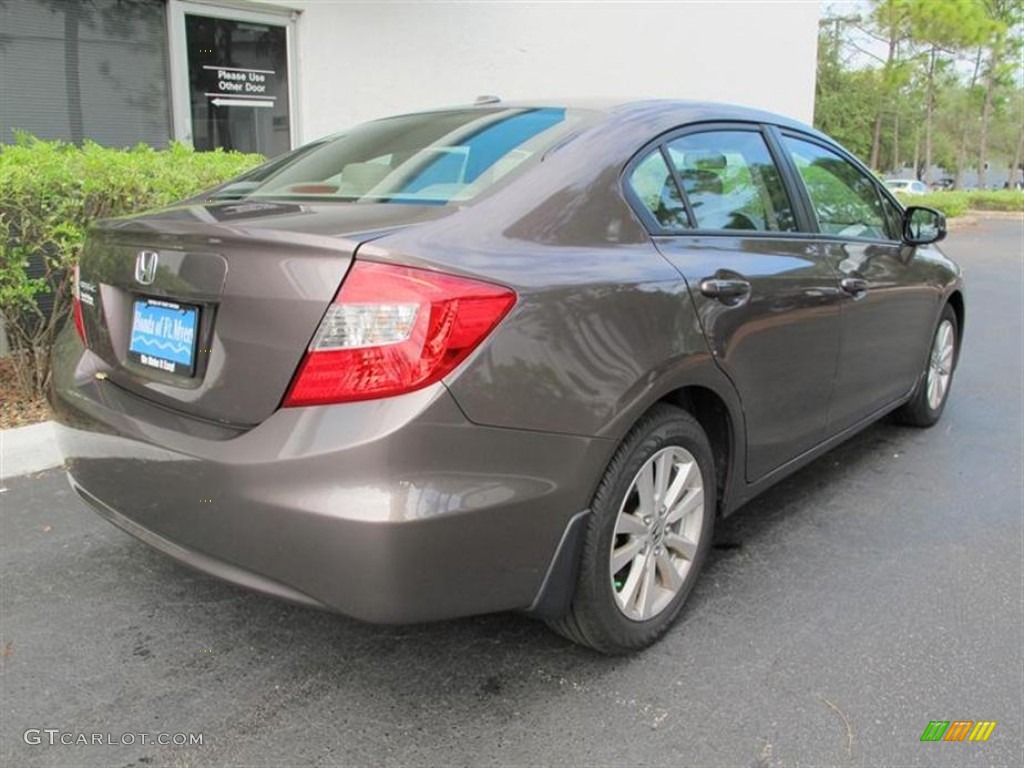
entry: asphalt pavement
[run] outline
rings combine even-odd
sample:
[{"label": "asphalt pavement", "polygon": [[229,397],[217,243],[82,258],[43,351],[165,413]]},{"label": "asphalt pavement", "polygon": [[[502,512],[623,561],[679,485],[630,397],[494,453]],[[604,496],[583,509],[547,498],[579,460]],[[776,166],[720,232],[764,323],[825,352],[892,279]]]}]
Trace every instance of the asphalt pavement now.
[{"label": "asphalt pavement", "polygon": [[[21,766],[561,765],[612,766],[992,766],[1024,764],[1024,490],[1022,486],[1024,237],[1023,221],[1003,218],[956,230],[943,247],[967,269],[966,344],[944,420],[930,431],[879,423],[759,498],[720,525],[717,547],[681,619],[660,644],[633,658],[608,659],[573,646],[524,616],[500,615],[411,627],[377,627],[257,596],[179,566],[105,523],[75,498],[59,470],[9,480],[0,496],[0,765]],[[993,720],[998,723],[987,743],[920,742],[931,720]],[[201,735],[203,744],[151,744],[160,733]],[[62,744],[95,734],[109,744]]]}]

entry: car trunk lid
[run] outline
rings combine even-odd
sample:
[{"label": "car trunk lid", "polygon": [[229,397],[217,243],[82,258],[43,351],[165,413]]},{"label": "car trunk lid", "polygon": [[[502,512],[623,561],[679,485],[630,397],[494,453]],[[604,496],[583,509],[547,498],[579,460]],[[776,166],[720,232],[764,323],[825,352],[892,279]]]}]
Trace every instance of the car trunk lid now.
[{"label": "car trunk lid", "polygon": [[451,209],[434,206],[339,204],[311,206],[286,203],[244,202],[182,207],[136,217],[102,222],[91,232],[80,262],[82,316],[89,349],[99,358],[98,369],[109,381],[156,404],[205,419],[237,425],[258,424],[276,410],[309,342],[348,269],[359,244],[399,227],[438,217]]}]

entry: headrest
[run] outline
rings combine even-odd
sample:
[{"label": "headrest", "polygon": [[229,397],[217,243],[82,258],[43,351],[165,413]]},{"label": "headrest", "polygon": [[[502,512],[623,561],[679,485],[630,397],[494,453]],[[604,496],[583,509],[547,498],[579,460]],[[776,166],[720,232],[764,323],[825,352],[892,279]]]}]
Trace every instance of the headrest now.
[{"label": "headrest", "polygon": [[692,152],[686,153],[684,157],[684,164],[685,168],[689,169],[713,171],[721,170],[727,167],[726,155],[706,150]]},{"label": "headrest", "polygon": [[377,163],[362,162],[346,164],[343,168],[341,176],[342,191],[350,190],[353,192],[364,193],[368,192],[388,175],[391,169],[388,165]]},{"label": "headrest", "polygon": [[680,174],[685,191],[690,195],[699,194],[708,194],[719,195],[723,194],[724,187],[721,175],[711,170],[703,170],[687,169]]}]

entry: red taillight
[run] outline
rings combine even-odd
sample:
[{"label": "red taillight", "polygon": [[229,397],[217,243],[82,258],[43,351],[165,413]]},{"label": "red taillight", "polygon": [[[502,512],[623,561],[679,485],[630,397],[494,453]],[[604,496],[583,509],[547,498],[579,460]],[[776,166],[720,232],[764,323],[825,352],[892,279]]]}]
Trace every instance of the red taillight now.
[{"label": "red taillight", "polygon": [[80,280],[79,266],[75,265],[73,272],[72,299],[73,300],[72,311],[75,328],[83,343],[87,344],[80,294],[80,288],[79,284]]},{"label": "red taillight", "polygon": [[421,269],[356,261],[322,321],[282,404],[287,407],[361,400],[391,396],[421,388],[444,377],[474,350],[516,302],[515,292],[505,287]]}]

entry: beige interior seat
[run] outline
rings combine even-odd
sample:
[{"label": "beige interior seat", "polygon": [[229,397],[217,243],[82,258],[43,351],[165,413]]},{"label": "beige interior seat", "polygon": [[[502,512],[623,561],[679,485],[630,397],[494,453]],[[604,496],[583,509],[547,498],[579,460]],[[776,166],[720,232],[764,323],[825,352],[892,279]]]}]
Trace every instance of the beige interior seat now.
[{"label": "beige interior seat", "polygon": [[359,197],[366,195],[386,177],[391,171],[390,166],[380,163],[368,162],[346,164],[342,171],[338,194],[342,196]]}]

